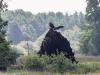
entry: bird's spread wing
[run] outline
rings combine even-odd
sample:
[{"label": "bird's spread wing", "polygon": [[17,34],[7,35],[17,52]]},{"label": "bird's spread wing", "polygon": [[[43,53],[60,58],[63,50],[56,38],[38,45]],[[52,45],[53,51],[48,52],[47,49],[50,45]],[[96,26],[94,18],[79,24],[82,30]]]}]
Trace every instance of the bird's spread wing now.
[{"label": "bird's spread wing", "polygon": [[56,30],[62,28],[64,28],[64,26],[60,26],[56,27]]}]

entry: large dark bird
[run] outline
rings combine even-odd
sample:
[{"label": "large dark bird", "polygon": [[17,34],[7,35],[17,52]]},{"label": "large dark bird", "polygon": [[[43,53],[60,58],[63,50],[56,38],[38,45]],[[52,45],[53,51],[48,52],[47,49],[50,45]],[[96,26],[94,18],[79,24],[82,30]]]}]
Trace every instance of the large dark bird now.
[{"label": "large dark bird", "polygon": [[60,26],[56,27],[50,22],[49,21],[49,25],[52,29],[57,30],[64,27],[65,26]]}]

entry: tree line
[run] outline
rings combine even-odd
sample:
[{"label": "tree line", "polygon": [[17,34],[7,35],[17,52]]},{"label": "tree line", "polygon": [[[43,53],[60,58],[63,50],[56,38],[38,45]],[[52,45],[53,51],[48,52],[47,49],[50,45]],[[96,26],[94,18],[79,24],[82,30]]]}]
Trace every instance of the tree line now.
[{"label": "tree line", "polygon": [[48,23],[51,22],[56,26],[63,25],[64,27],[65,28],[60,30],[63,32],[66,30],[73,30],[74,26],[80,26],[81,23],[86,23],[84,16],[85,15],[81,12],[79,13],[75,12],[74,14],[70,15],[66,13],[67,14],[63,14],[62,12],[53,13],[55,12],[41,13],[39,13],[35,15],[30,12],[26,12],[21,9],[18,10],[13,11],[9,11],[2,13],[2,18],[6,20],[8,20],[8,22],[9,22],[7,27],[5,28],[7,32],[7,36],[8,40],[12,40],[12,44],[15,44],[16,45],[22,41],[25,41],[28,37],[29,39],[29,40],[34,42],[37,38],[43,34],[48,28],[49,30],[49,26]]}]

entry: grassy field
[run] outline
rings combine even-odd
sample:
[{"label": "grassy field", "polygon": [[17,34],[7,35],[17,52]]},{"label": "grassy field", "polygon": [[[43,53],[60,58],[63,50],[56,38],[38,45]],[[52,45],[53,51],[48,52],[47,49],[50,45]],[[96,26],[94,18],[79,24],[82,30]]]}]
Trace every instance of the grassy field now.
[{"label": "grassy field", "polygon": [[[67,70],[63,75],[100,75],[100,56],[95,57],[97,56],[89,56],[77,55],[75,56],[76,58],[79,62],[76,66],[76,64],[72,65],[74,66],[70,65],[72,66],[68,68],[74,67],[73,71],[72,69]],[[62,75],[62,74],[57,72],[55,73],[56,72],[45,71],[39,72],[41,71],[34,71],[20,70],[7,70],[9,71],[4,73],[0,72],[0,75]]]},{"label": "grassy field", "polygon": [[[45,72],[29,72],[21,71],[17,71],[19,72],[9,73],[1,73],[0,71],[0,75],[61,75],[63,74],[57,73]],[[93,73],[81,74],[74,74],[66,73],[62,75],[100,75],[100,73]]]}]

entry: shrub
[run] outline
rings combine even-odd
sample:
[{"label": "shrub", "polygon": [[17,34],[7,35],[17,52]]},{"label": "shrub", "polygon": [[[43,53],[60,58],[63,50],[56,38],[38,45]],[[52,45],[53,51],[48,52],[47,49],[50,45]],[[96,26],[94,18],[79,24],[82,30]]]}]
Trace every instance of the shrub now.
[{"label": "shrub", "polygon": [[29,70],[34,70],[39,71],[37,70],[42,71],[45,67],[45,63],[43,59],[44,58],[38,58],[40,57],[36,55],[34,56],[28,56],[25,63],[25,67]]},{"label": "shrub", "polygon": [[47,55],[43,55],[42,57],[37,56],[39,55],[32,56],[28,56],[26,60],[25,67],[30,70],[36,70],[43,71],[43,70],[57,72],[63,73],[70,69],[72,69],[71,63],[72,65],[71,61],[66,58],[63,54],[62,52],[61,54],[57,55],[58,56],[52,55],[52,57],[48,57]]},{"label": "shrub", "polygon": [[62,53],[60,54],[56,56],[57,55],[51,55],[53,56],[49,57],[46,55],[44,55],[41,57],[37,55],[32,56],[28,56],[26,59],[25,64],[25,68],[29,70],[42,71],[57,72],[61,73],[62,74],[66,72],[72,73],[73,74],[77,74],[75,73],[79,74],[83,74],[81,73],[85,74],[91,72],[95,72],[100,71],[100,63],[94,62],[80,62],[77,64],[75,63],[71,64],[73,63],[62,54],[64,53]]},{"label": "shrub", "polygon": [[62,73],[64,73],[73,67],[70,65],[72,64],[71,61],[66,58],[63,54],[63,53],[60,54],[56,56],[54,54],[53,57],[51,61],[52,61],[51,66],[52,66],[52,70]]}]

